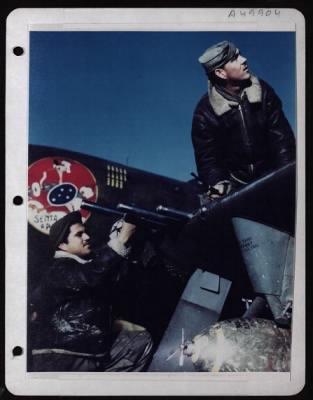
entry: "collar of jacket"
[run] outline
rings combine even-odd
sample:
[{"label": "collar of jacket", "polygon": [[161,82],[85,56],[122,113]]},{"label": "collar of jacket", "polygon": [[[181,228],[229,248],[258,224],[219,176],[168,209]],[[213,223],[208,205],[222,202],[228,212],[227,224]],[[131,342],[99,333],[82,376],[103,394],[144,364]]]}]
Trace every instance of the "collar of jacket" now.
[{"label": "collar of jacket", "polygon": [[[237,102],[229,100],[222,96],[215,88],[209,80],[208,85],[208,93],[209,101],[215,113],[220,116],[229,111],[233,106],[237,106],[238,104]],[[254,103],[261,102],[262,96],[262,92],[261,85],[258,79],[255,76],[251,76],[251,86],[243,90],[243,93],[246,93],[249,102]]]},{"label": "collar of jacket", "polygon": [[61,258],[69,258],[73,259],[82,264],[84,264],[88,263],[92,261],[91,259],[86,260],[81,258],[78,256],[61,250],[57,250],[54,255],[55,260],[56,259]]}]

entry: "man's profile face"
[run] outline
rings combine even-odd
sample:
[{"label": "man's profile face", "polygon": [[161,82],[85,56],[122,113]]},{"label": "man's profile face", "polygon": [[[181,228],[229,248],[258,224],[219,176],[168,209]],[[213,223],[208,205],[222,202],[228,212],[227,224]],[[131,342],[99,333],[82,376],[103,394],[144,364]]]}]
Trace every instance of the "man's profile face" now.
[{"label": "man's profile face", "polygon": [[70,232],[67,238],[67,243],[61,243],[59,247],[60,249],[72,254],[76,255],[80,257],[86,256],[91,253],[90,242],[90,236],[86,233],[84,225],[79,223],[75,223],[70,228]]},{"label": "man's profile face", "polygon": [[223,76],[222,76],[224,79],[238,81],[250,79],[251,75],[248,68],[247,59],[241,55],[238,49],[237,50],[235,56],[222,67]]}]

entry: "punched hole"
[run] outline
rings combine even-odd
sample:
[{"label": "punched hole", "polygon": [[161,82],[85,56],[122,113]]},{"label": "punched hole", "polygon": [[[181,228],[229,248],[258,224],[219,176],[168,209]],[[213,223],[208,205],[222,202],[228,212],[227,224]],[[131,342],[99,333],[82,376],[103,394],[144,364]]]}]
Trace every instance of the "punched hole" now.
[{"label": "punched hole", "polygon": [[18,46],[17,46],[13,48],[13,52],[16,56],[20,56],[23,55],[24,51],[24,49],[22,47]]},{"label": "punched hole", "polygon": [[12,351],[13,355],[14,356],[18,356],[22,355],[23,351],[22,347],[18,346],[15,346]]},{"label": "punched hole", "polygon": [[23,198],[20,196],[15,196],[13,199],[13,204],[18,206],[22,204],[23,204]]}]

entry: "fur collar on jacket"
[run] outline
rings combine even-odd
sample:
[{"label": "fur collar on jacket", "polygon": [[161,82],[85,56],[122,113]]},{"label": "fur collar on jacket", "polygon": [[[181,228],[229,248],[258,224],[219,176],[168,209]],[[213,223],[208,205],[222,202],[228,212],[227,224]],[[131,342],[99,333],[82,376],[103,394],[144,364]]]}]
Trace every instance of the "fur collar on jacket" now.
[{"label": "fur collar on jacket", "polygon": [[80,257],[71,253],[65,252],[67,251],[57,250],[54,255],[55,260],[56,259],[63,258],[70,258],[75,260],[81,264],[85,264],[90,262],[93,260],[89,259],[83,259]]},{"label": "fur collar on jacket", "polygon": [[[209,80],[208,85],[208,93],[209,101],[215,113],[219,116],[223,115],[225,113],[230,110],[232,106],[238,105],[238,103],[227,99],[220,94],[212,84]],[[262,98],[262,90],[261,85],[259,81],[256,77],[252,76],[251,79],[252,84],[248,87],[243,90],[244,94],[245,92],[250,103],[254,103],[261,102]]]}]

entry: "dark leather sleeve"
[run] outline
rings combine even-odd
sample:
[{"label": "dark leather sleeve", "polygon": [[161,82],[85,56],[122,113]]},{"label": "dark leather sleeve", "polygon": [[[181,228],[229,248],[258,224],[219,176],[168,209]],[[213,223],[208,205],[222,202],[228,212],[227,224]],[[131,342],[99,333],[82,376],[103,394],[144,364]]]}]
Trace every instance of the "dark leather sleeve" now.
[{"label": "dark leather sleeve", "polygon": [[229,177],[226,169],[222,167],[220,160],[218,148],[216,141],[217,133],[219,129],[218,122],[215,120],[214,113],[209,111],[209,106],[208,96],[203,96],[196,108],[193,116],[192,127],[192,139],[198,173],[201,180],[207,185],[215,185],[216,183]]},{"label": "dark leather sleeve", "polygon": [[277,168],[281,167],[289,163],[295,159],[295,137],[288,121],[284,114],[281,101],[271,87],[262,80],[262,85],[264,88],[264,98],[266,109],[266,113],[268,121],[268,135],[270,142],[270,146],[273,163]]}]

